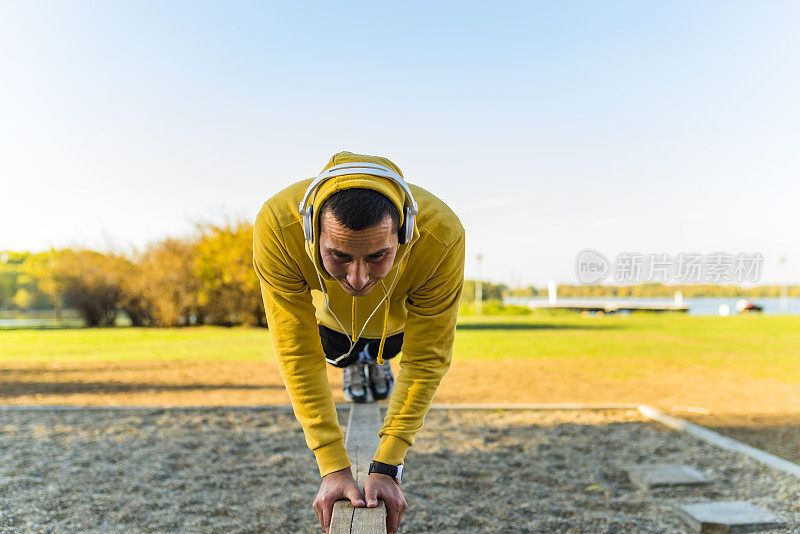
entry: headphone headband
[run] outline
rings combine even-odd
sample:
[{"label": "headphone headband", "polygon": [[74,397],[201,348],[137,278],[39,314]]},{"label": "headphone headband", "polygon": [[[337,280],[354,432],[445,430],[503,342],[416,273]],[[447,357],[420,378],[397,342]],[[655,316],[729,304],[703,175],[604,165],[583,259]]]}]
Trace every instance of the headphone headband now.
[{"label": "headphone headband", "polygon": [[414,199],[410,189],[400,175],[387,167],[379,164],[364,162],[352,162],[335,165],[320,173],[309,185],[298,208],[302,219],[305,239],[309,242],[313,242],[313,205],[309,204],[311,197],[325,181],[339,176],[355,174],[363,174],[381,177],[390,179],[402,188],[406,194],[406,205],[404,209],[403,225],[405,233],[400,235],[401,243],[409,243],[413,237],[415,218],[418,212],[418,206]]}]

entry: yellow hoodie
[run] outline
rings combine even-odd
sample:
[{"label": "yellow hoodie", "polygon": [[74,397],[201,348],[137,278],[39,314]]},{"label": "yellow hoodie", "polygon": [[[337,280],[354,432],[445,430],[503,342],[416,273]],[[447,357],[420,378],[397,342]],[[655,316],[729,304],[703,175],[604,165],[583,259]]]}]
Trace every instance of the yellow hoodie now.
[{"label": "yellow hoodie", "polygon": [[[254,227],[254,267],[260,282],[274,353],[296,416],[304,430],[307,445],[315,453],[321,476],[350,466],[326,371],[326,364],[317,323],[351,336],[362,331],[361,337],[376,339],[404,331],[400,371],[389,402],[386,418],[379,432],[380,443],[373,459],[392,465],[401,464],[429,409],[435,392],[451,361],[458,306],[463,284],[465,231],[456,215],[437,197],[417,186],[409,185],[419,208],[413,240],[400,245],[392,269],[384,280],[387,289],[397,273],[396,284],[387,301],[383,303],[365,327],[364,323],[385,295],[379,285],[364,297],[350,297],[324,269],[319,253],[318,238],[318,209],[314,210],[314,243],[305,242],[298,206],[312,179],[292,184],[265,202],[257,216]],[[374,176],[353,174],[330,179],[319,188],[313,203],[315,208],[336,191],[356,187],[377,190],[390,198],[402,215],[404,192],[390,180]],[[401,170],[386,158],[341,152],[333,156],[323,170],[342,163],[365,162],[381,164],[402,175]],[[349,332],[345,332],[324,306],[320,280],[325,284],[331,309]]]}]

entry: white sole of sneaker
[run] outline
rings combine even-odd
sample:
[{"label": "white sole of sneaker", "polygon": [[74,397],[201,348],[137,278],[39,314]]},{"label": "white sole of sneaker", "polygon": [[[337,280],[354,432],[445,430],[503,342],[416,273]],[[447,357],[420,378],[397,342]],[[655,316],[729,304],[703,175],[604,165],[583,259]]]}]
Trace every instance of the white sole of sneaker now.
[{"label": "white sole of sneaker", "polygon": [[[366,399],[363,403],[370,402],[374,402],[373,392],[372,394],[371,388],[368,387],[366,393]],[[345,401],[355,403],[355,402],[349,393],[345,390],[343,390],[343,396]]]},{"label": "white sole of sneaker", "polygon": [[[390,397],[393,390],[394,383],[390,381],[388,393],[383,397],[379,400],[385,400],[389,398]],[[373,397],[374,399],[374,394],[372,386],[371,385],[369,392],[369,396]]]},{"label": "white sole of sneaker", "polygon": [[[375,398],[374,393],[374,385],[371,378],[369,368],[366,369],[368,384],[369,382],[368,392],[368,396]],[[386,396],[381,399],[382,400],[388,399],[391,395],[395,381],[393,377],[389,382],[388,392]]]}]

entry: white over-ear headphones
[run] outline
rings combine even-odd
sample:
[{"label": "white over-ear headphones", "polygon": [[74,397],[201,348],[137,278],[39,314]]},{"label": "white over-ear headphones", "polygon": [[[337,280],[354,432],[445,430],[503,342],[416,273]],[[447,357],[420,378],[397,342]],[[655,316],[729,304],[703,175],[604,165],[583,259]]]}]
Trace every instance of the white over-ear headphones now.
[{"label": "white over-ear headphones", "polygon": [[399,243],[408,243],[412,240],[414,232],[415,218],[418,212],[418,207],[408,186],[398,173],[380,164],[361,162],[352,162],[335,165],[319,174],[309,185],[299,206],[299,212],[302,217],[304,236],[307,242],[313,243],[314,226],[313,221],[314,206],[310,204],[311,198],[322,184],[329,179],[343,175],[362,174],[387,178],[399,185],[406,193],[402,225],[400,229]]}]

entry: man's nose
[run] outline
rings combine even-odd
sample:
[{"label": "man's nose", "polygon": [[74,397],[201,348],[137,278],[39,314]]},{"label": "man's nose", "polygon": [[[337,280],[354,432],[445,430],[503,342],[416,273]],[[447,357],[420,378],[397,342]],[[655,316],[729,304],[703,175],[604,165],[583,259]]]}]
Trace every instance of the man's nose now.
[{"label": "man's nose", "polygon": [[347,281],[353,289],[359,290],[366,286],[369,280],[369,276],[365,265],[360,262],[354,262],[348,272]]}]

